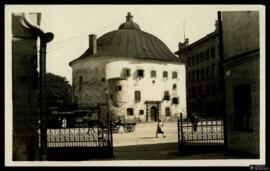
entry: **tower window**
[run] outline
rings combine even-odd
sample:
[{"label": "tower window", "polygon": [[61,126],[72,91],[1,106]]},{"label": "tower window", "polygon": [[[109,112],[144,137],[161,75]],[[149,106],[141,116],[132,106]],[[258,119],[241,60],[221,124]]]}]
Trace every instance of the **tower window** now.
[{"label": "tower window", "polygon": [[177,89],[177,85],[175,84],[174,83],[172,89],[175,90]]},{"label": "tower window", "polygon": [[141,99],[141,92],[139,91],[135,91],[135,101],[139,102]]},{"label": "tower window", "polygon": [[170,108],[168,107],[165,108],[165,113],[167,117],[171,116]]},{"label": "tower window", "polygon": [[153,77],[151,78],[156,77],[156,71],[152,70],[151,73],[151,77]]},{"label": "tower window", "polygon": [[172,72],[172,78],[177,79],[178,75],[177,77],[177,72],[173,71],[175,72]]},{"label": "tower window", "polygon": [[169,91],[165,91],[164,94],[164,100],[170,100],[170,98]]},{"label": "tower window", "polygon": [[137,77],[144,77],[144,70],[140,69],[138,70],[137,71]]},{"label": "tower window", "polygon": [[79,91],[83,90],[82,89],[83,77],[81,76],[79,76]]},{"label": "tower window", "polygon": [[139,113],[141,115],[145,114],[144,113],[144,110],[140,110]]},{"label": "tower window", "polygon": [[127,111],[127,116],[133,116],[134,115],[133,108],[128,108]]},{"label": "tower window", "polygon": [[172,104],[176,104],[176,106],[179,102],[178,98],[177,97],[173,97],[175,98],[172,98]]},{"label": "tower window", "polygon": [[207,49],[205,53],[206,62],[208,59],[209,61],[209,49]]},{"label": "tower window", "polygon": [[126,77],[129,77],[130,75],[130,69],[128,68],[127,67],[124,71]]},{"label": "tower window", "polygon": [[211,50],[211,58],[214,58],[215,56],[215,47],[212,47]]},{"label": "tower window", "polygon": [[167,78],[168,77],[168,73],[169,72],[165,71],[163,73],[163,78]]},{"label": "tower window", "polygon": [[122,91],[122,87],[123,86],[119,85],[116,87],[116,91]]}]

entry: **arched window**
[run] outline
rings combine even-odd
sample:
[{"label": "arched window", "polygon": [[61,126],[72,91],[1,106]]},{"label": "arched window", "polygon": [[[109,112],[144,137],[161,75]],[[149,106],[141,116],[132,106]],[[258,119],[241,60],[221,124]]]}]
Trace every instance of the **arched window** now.
[{"label": "arched window", "polygon": [[165,110],[166,117],[172,116],[171,115],[170,108],[168,107],[166,107]]}]

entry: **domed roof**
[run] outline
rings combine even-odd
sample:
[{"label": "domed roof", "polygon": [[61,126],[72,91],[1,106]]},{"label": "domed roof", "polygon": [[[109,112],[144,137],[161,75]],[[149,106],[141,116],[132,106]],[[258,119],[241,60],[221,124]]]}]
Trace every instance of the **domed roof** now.
[{"label": "domed roof", "polygon": [[110,56],[119,57],[129,57],[139,59],[149,59],[167,61],[177,61],[177,58],[163,42],[159,39],[153,35],[148,33],[141,30],[138,24],[134,23],[131,16],[128,12],[127,21],[120,25],[118,30],[115,30],[107,33],[97,39],[97,51],[95,54],[91,54],[89,48],[78,58],[76,60],[80,59],[96,57],[106,57],[104,56],[112,57]]},{"label": "domed roof", "polygon": [[128,29],[141,30],[138,24],[134,22],[133,21],[133,17],[129,11],[128,14],[126,17],[126,22],[125,22],[119,26],[119,29]]}]

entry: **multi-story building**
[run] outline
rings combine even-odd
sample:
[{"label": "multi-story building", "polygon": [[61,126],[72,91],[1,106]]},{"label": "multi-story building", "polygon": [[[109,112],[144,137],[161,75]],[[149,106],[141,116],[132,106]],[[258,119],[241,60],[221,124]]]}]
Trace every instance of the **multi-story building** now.
[{"label": "multi-story building", "polygon": [[179,42],[179,49],[176,53],[179,57],[179,61],[186,64],[187,96],[187,105],[188,115],[196,112],[202,117],[218,116],[222,116],[222,98],[220,69],[219,45],[218,28],[218,22],[216,22],[216,27],[215,31],[189,45],[189,40],[185,39],[184,43]]},{"label": "multi-story building", "polygon": [[129,12],[126,18],[126,22],[120,25],[118,29],[105,34],[96,40],[96,35],[89,35],[89,48],[78,58],[69,63],[72,69],[73,98],[80,108],[93,106],[107,104],[111,112],[117,115],[121,115],[129,119],[138,119],[144,122],[156,121],[159,117],[166,120],[176,118],[182,111],[184,118],[186,115],[186,93],[185,66],[177,61],[177,58],[162,41],[153,35],[145,32],[141,30],[139,25],[133,22],[133,17]]},{"label": "multi-story building", "polygon": [[220,13],[219,20],[221,21],[222,25],[221,35],[223,48],[223,56],[224,78],[225,92],[226,116],[227,130],[226,128],[228,147],[231,150],[251,154],[257,157],[260,157],[260,141],[264,140],[260,133],[260,121],[263,113],[260,114],[260,103],[264,104],[263,99],[263,96],[260,101],[260,78],[265,79],[260,76],[260,48],[259,15],[259,11],[225,11]]}]

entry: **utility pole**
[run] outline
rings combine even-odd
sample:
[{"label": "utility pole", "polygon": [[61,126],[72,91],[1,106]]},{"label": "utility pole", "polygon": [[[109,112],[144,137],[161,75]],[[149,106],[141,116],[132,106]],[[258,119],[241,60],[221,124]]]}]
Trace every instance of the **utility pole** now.
[{"label": "utility pole", "polygon": [[41,145],[40,150],[40,160],[45,161],[43,160],[47,160],[47,114],[48,110],[47,110],[46,91],[45,85],[46,83],[46,53],[47,43],[53,40],[54,35],[51,33],[46,33],[40,36],[40,62],[39,60],[40,68],[40,93],[40,111],[41,115],[40,132],[41,139],[40,140]]}]

